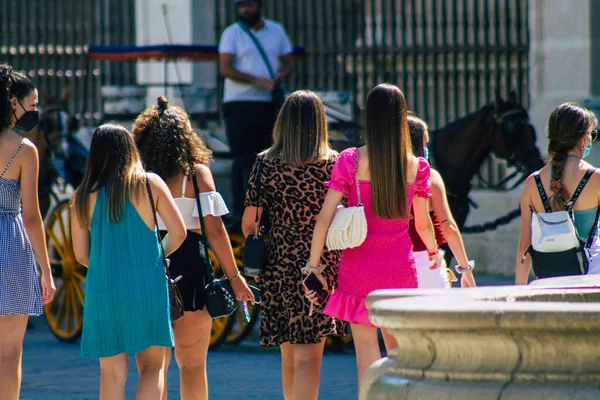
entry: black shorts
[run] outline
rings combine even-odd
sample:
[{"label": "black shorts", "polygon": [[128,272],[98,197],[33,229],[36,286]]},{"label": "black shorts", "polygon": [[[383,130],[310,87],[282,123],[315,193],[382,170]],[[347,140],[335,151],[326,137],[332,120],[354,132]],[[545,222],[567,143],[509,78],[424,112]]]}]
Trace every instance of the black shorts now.
[{"label": "black shorts", "polygon": [[[182,277],[177,283],[183,299],[184,311],[196,311],[204,308],[206,303],[204,293],[204,289],[208,281],[207,273],[208,273],[203,244],[201,240],[202,236],[194,232],[188,231],[186,239],[178,249],[168,257],[170,260],[170,272],[173,279],[181,275]],[[161,239],[166,235],[167,231],[160,231]]]}]

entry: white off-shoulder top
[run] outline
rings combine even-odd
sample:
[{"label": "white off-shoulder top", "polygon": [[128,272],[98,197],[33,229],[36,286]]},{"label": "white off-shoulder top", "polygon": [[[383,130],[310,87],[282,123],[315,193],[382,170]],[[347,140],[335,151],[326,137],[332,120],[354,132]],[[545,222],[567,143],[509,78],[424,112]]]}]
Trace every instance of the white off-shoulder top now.
[{"label": "white off-shoulder top", "polygon": [[[184,197],[187,184],[187,175],[185,175],[183,179],[182,192],[182,197],[175,198],[174,200],[183,218],[187,230],[200,229],[199,213],[195,198]],[[229,211],[225,202],[221,195],[216,191],[209,192],[200,192],[200,201],[203,213],[203,217],[207,215],[220,216],[227,215]],[[159,229],[162,230],[166,230],[166,227],[160,216],[157,216]]]}]

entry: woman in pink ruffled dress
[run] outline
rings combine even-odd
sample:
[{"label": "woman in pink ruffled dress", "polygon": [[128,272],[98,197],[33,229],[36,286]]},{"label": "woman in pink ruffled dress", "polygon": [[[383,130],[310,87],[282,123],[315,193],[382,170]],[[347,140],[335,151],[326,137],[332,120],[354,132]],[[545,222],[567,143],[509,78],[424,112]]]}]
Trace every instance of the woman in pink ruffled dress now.
[{"label": "woman in pink ruffled dress", "polygon": [[[320,273],[322,269],[319,263],[326,239],[327,231],[338,205],[347,197],[349,207],[358,205],[357,186],[360,190],[361,199],[364,205],[368,229],[366,240],[360,247],[343,250],[338,274],[337,289],[328,300],[324,313],[350,323],[356,352],[359,383],[367,367],[381,357],[378,341],[377,328],[369,319],[365,303],[366,296],[373,290],[399,288],[418,288],[417,273],[408,230],[411,204],[414,208],[416,228],[427,248],[432,264],[431,269],[438,268],[441,260],[428,210],[430,166],[424,158],[413,156],[407,120],[407,105],[403,93],[395,85],[382,84],[373,89],[368,96],[366,114],[366,146],[359,148],[351,148],[342,152],[333,168],[331,179],[327,184],[329,189],[315,227],[312,241],[310,258],[305,269],[315,274],[323,284]],[[383,332],[387,350],[397,346],[392,337]],[[307,291],[307,296],[317,302],[313,291]],[[358,186],[356,184],[355,159],[357,163]]]}]

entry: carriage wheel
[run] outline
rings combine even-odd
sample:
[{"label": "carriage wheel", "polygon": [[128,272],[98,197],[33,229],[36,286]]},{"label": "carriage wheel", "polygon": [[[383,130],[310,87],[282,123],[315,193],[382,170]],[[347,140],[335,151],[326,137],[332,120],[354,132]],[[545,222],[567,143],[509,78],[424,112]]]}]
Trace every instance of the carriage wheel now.
[{"label": "carriage wheel", "polygon": [[45,230],[48,243],[48,249],[51,267],[57,289],[53,301],[45,306],[45,315],[51,332],[59,339],[65,341],[74,341],[81,336],[83,321],[84,287],[87,269],[76,261],[73,250],[69,212],[69,200],[63,200],[52,209],[47,220]]},{"label": "carriage wheel", "polygon": [[216,319],[213,319],[211,330],[211,334],[209,342],[209,348],[215,348],[221,344],[225,341],[233,323],[233,319],[232,316],[227,316]]},{"label": "carriage wheel", "polygon": [[347,330],[347,335],[343,337],[331,336],[326,338],[326,350],[335,353],[342,353],[353,349],[353,341],[349,324]]}]

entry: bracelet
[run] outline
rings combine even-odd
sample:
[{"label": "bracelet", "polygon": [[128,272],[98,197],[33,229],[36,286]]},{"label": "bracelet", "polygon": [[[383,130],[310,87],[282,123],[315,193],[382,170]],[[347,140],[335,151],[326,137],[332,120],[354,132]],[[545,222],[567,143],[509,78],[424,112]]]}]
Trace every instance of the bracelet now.
[{"label": "bracelet", "polygon": [[431,250],[427,249],[427,253],[429,256],[433,256],[438,254],[439,250],[439,247],[437,246],[435,246],[434,250]]},{"label": "bracelet", "polygon": [[461,267],[460,265],[456,265],[455,268],[455,269],[458,274],[462,274],[466,272],[471,271],[473,270],[475,266],[475,262],[473,260],[469,260],[468,262],[468,266],[466,267]]},{"label": "bracelet", "polygon": [[236,275],[234,277],[230,278],[229,277],[227,278],[230,282],[234,282],[235,280],[239,279],[239,278],[241,275],[239,270],[238,270]]},{"label": "bracelet", "polygon": [[306,275],[309,275],[310,273],[321,274],[326,267],[326,265],[324,264],[320,264],[319,267],[311,267],[308,261],[305,266],[301,269],[301,272]]}]

